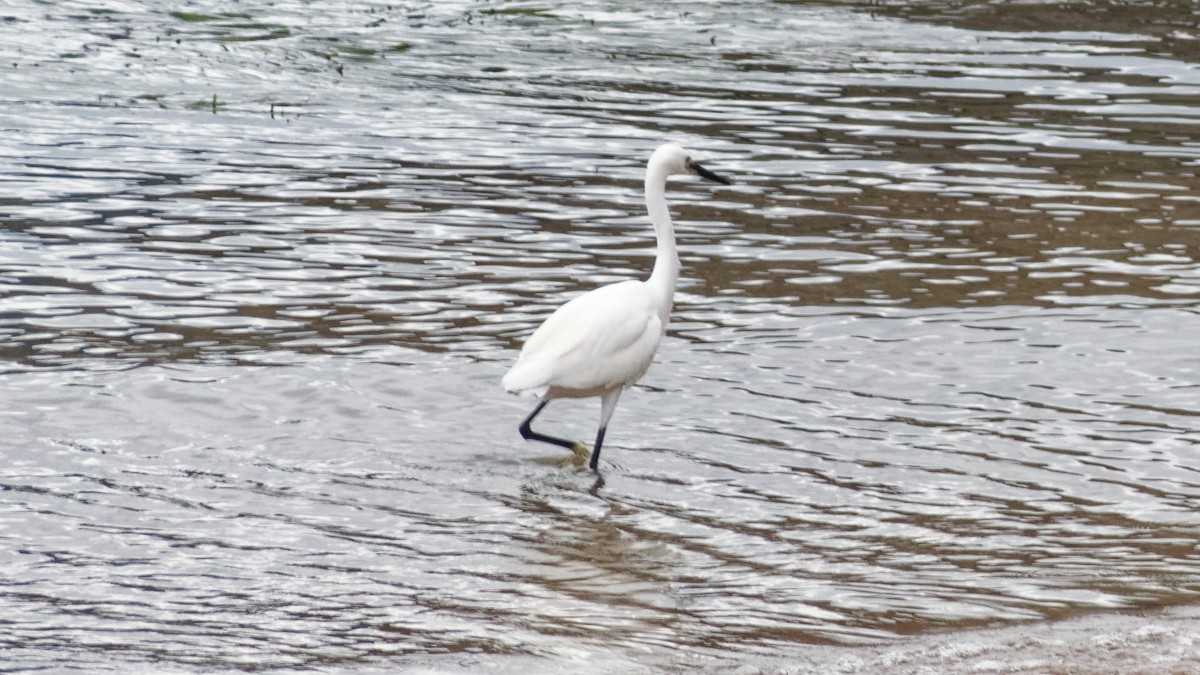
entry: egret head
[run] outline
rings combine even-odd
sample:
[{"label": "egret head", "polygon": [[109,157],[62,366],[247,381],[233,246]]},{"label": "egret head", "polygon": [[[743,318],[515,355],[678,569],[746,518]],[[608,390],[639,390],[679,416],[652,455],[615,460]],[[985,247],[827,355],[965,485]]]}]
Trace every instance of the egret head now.
[{"label": "egret head", "polygon": [[659,167],[664,176],[677,175],[696,175],[722,184],[729,185],[730,181],[706,169],[691,158],[687,151],[675,144],[664,144],[657,148],[650,158],[650,167]]}]

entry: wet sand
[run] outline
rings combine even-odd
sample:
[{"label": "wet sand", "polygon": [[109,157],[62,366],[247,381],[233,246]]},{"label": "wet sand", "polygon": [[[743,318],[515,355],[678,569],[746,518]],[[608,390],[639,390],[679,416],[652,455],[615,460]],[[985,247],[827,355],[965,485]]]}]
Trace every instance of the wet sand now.
[{"label": "wet sand", "polygon": [[[639,673],[709,673],[716,675],[946,675],[951,674],[1006,675],[1189,675],[1200,671],[1200,609],[1189,607],[1157,611],[1099,614],[1059,620],[971,630],[959,630],[900,639],[886,645],[789,647],[790,656],[758,657],[751,655],[741,657],[725,652],[616,654],[603,652],[576,654],[570,664],[578,672],[617,675]],[[563,663],[527,658],[487,657],[417,659],[404,665],[406,672],[425,674],[487,672],[509,675],[562,672]]]}]

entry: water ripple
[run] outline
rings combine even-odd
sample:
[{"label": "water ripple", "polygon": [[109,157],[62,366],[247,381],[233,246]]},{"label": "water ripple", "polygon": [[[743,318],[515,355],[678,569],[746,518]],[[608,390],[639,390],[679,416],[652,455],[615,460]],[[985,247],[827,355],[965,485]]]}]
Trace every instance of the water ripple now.
[{"label": "water ripple", "polygon": [[[822,658],[814,646],[876,643],[914,634],[1117,610],[1196,605],[1196,361],[1198,107],[1191,15],[985,3],[532,6],[518,3],[239,3],[125,2],[11,6],[0,12],[0,147],[0,435],[9,441],[0,481],[7,647],[16,667],[250,669],[441,667],[492,672],[609,668],[622,673],[648,664],[688,670]],[[681,180],[670,189],[683,269],[671,331],[646,382],[624,397],[601,479],[515,434],[527,402],[504,398],[496,383],[518,344],[555,305],[594,285],[645,274],[655,254],[640,192],[644,159],[663,138],[679,141],[736,184],[718,189]],[[589,401],[550,406],[545,424],[588,438],[597,412]],[[813,672],[880,671],[889,655],[865,648],[828,657]],[[986,649],[922,657],[942,670],[968,663]]]}]

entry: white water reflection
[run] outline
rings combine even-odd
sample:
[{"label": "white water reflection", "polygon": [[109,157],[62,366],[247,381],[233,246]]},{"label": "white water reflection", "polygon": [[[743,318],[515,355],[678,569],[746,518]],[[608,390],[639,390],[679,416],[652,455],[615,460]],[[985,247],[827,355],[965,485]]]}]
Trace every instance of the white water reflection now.
[{"label": "white water reflection", "polygon": [[[383,658],[370,644],[420,654],[473,647],[510,653],[568,636],[578,644],[703,648],[736,639],[740,653],[776,654],[780,642],[859,642],[919,629],[1038,618],[1188,598],[1198,486],[1189,460],[1197,444],[1192,377],[1197,361],[1181,355],[1193,314],[1139,309],[1098,321],[1084,313],[1049,314],[1016,308],[997,312],[818,314],[714,330],[667,342],[663,361],[615,423],[610,458],[600,482],[587,470],[556,468],[556,450],[525,444],[511,430],[524,404],[487,393],[505,363],[391,350],[369,360],[316,359],[292,368],[157,367],[110,374],[26,374],[5,379],[5,436],[15,444],[3,479],[23,531],[40,532],[10,548],[10,568],[21,585],[20,615],[65,621],[72,631],[117,633],[136,660],[160,649],[180,663],[234,663],[204,626],[239,625],[235,642],[255,667],[315,664],[338,652],[355,661]],[[595,411],[581,404],[549,410],[547,423],[577,431],[588,429]],[[36,618],[13,627],[15,637],[40,635],[45,648],[87,653],[42,631]],[[144,621],[182,621],[193,627],[174,639],[140,629]],[[1120,383],[1097,390],[1092,369],[1121,373]],[[83,572],[70,583],[56,572],[64,562]],[[254,645],[281,642],[289,648],[267,656]]]}]

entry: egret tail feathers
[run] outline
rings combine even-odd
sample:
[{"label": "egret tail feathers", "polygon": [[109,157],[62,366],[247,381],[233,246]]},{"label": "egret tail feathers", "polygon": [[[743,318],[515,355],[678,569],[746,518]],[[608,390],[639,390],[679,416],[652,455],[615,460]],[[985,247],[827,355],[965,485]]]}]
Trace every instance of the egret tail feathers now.
[{"label": "egret tail feathers", "polygon": [[502,378],[502,384],[507,392],[523,395],[543,396],[549,388],[547,381],[549,377],[549,367],[553,365],[545,359],[523,360],[514,365]]}]

